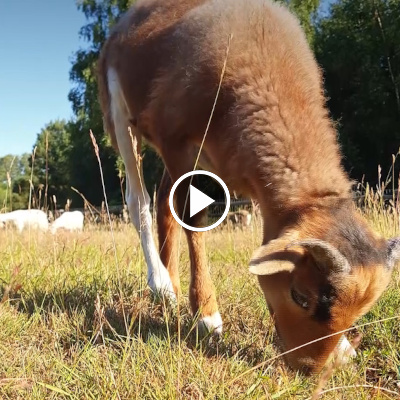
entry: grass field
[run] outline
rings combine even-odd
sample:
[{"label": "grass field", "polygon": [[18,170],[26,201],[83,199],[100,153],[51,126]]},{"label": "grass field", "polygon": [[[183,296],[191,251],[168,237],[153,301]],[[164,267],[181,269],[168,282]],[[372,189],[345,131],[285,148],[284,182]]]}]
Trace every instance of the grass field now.
[{"label": "grass field", "polygon": [[[253,250],[260,242],[261,226],[256,223],[247,231],[218,230],[207,234],[207,249],[211,270],[217,289],[221,313],[224,321],[224,334],[220,341],[197,337],[188,305],[187,292],[189,276],[186,243],[182,234],[181,276],[184,295],[177,310],[167,310],[153,301],[146,286],[145,265],[136,232],[130,225],[115,232],[116,254],[114,250],[112,235],[109,230],[88,229],[79,234],[63,233],[56,236],[27,232],[21,236],[11,231],[0,231],[0,317],[0,399],[295,399],[306,399],[311,397],[321,377],[305,378],[291,371],[280,358],[270,359],[280,354],[274,342],[275,334],[266,305],[255,278],[248,273],[247,264]],[[393,320],[356,328],[363,335],[357,358],[335,372],[326,384],[321,399],[398,399],[400,391],[400,319]],[[380,301],[359,323],[365,323],[400,314],[400,280],[397,266],[390,286]],[[383,216],[371,209],[368,219],[386,236],[398,235],[398,222],[388,214]]]}]

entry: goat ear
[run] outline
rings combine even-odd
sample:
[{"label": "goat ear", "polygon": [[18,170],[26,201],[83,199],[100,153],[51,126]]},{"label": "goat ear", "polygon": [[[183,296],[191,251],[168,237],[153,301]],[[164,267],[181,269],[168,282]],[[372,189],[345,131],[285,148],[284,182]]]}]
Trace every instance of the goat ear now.
[{"label": "goat ear", "polygon": [[386,265],[391,269],[393,268],[396,263],[396,262],[400,260],[400,237],[396,237],[398,238],[393,238],[388,240],[387,243],[387,248]]},{"label": "goat ear", "polygon": [[298,231],[294,232],[288,233],[259,247],[253,254],[249,266],[249,270],[252,274],[259,275],[270,275],[281,272],[291,272],[295,267],[295,260],[292,255],[299,255],[291,250],[287,250],[287,245],[298,237]]},{"label": "goat ear", "polygon": [[301,246],[307,250],[313,258],[321,271],[327,274],[344,275],[351,273],[351,267],[347,259],[336,247],[325,241],[317,239],[307,239],[292,242],[287,247],[289,248],[293,246]]}]

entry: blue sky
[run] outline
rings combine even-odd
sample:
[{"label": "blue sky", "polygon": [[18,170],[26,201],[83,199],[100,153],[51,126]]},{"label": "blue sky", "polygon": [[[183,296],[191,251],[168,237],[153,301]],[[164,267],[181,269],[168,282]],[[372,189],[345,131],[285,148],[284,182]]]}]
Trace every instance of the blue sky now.
[{"label": "blue sky", "polygon": [[74,52],[86,44],[79,40],[79,28],[85,24],[84,14],[76,9],[75,0],[0,0],[0,157],[10,153],[17,154],[31,151],[37,135],[45,124],[57,118],[69,119],[72,115],[72,110],[67,97],[71,86],[69,79],[70,60]]}]

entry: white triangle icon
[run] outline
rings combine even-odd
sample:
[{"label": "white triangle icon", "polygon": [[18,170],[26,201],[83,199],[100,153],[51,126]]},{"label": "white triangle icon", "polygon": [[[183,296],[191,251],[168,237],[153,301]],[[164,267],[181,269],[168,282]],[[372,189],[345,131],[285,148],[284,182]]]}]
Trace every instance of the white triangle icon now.
[{"label": "white triangle icon", "polygon": [[190,198],[190,217],[191,217],[199,212],[214,202],[215,200],[211,198],[196,188],[194,186],[190,185],[190,192],[189,190]]}]

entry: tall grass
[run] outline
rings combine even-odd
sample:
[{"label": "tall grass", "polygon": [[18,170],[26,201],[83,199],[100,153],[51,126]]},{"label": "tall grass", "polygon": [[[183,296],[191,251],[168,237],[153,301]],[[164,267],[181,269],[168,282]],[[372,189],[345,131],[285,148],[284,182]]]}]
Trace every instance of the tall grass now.
[{"label": "tall grass", "polygon": [[5,192],[5,194],[2,207],[0,210],[7,210],[9,207],[12,211],[12,184],[11,173],[16,157],[17,156],[14,156],[11,162],[8,170],[6,173],[7,184]]},{"label": "tall grass", "polygon": [[[207,251],[212,275],[217,291],[225,330],[221,340],[198,337],[186,294],[181,298],[177,310],[172,311],[154,300],[147,287],[143,256],[137,234],[131,225],[114,225],[108,211],[105,217],[80,193],[93,220],[108,220],[106,225],[87,223],[85,231],[79,234],[61,233],[55,236],[30,232],[20,235],[9,229],[0,232],[0,399],[277,399],[349,399],[398,399],[400,395],[400,276],[398,267],[394,272],[392,281],[381,299],[350,334],[359,344],[357,359],[344,366],[335,366],[312,378],[306,378],[292,371],[286,366],[276,345],[274,327],[256,279],[248,274],[247,265],[253,250],[261,241],[262,229],[261,218],[255,218],[248,230],[235,230],[229,226],[207,233]],[[384,189],[394,186],[394,164],[398,157],[398,153],[393,159],[392,175],[379,183],[375,189],[364,184],[359,210],[382,235],[389,237],[399,235],[399,203],[396,195],[387,200]],[[182,291],[188,294],[189,278],[189,255],[182,245],[180,256]]]},{"label": "tall grass", "polygon": [[[60,234],[54,237],[43,233],[28,238],[27,234],[20,236],[12,231],[0,232],[0,296],[3,300],[0,309],[0,399],[90,399],[302,399],[311,397],[321,377],[305,378],[287,369],[274,342],[275,332],[256,279],[247,273],[247,263],[252,251],[260,242],[262,229],[260,220],[256,219],[247,231],[226,228],[207,233],[207,248],[211,271],[219,296],[220,309],[224,322],[224,333],[221,341],[197,337],[186,296],[180,299],[180,317],[153,301],[147,288],[142,255],[136,232],[131,226],[122,225],[114,232],[116,257],[121,268],[119,272],[109,231],[98,227],[89,227],[81,234]],[[363,336],[356,360],[336,370],[325,384],[323,398],[398,399],[400,332],[398,319],[357,328],[357,332]],[[400,279],[398,268],[388,289],[381,300],[359,323],[366,323],[400,314]],[[374,212],[376,226],[385,228],[384,235],[393,236],[399,229],[393,216],[393,211],[386,207],[375,211],[364,209],[362,213]],[[189,276],[189,258],[185,248],[180,255],[183,294],[188,292]],[[252,368],[260,364],[262,368]]]}]

